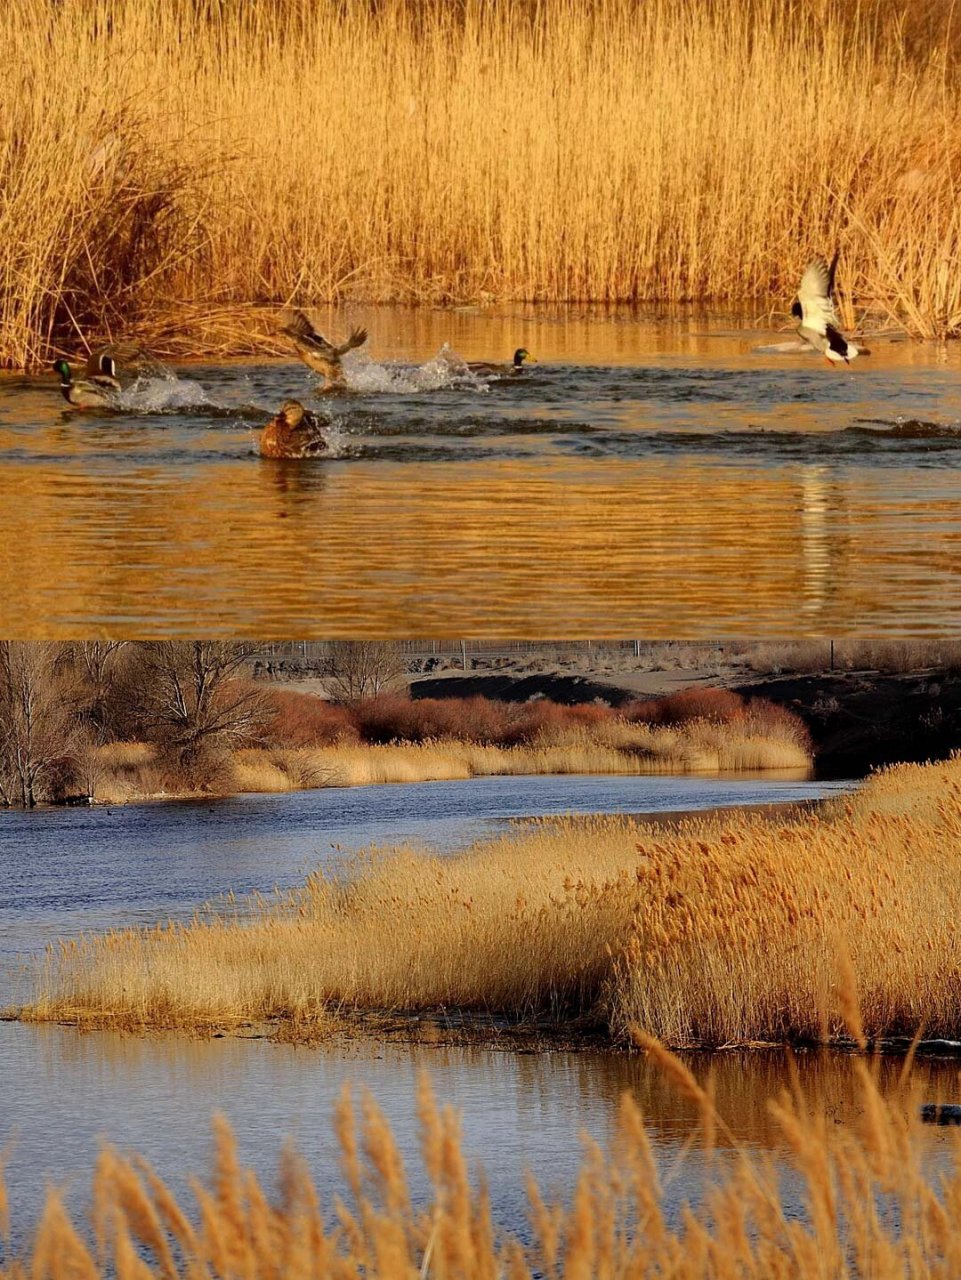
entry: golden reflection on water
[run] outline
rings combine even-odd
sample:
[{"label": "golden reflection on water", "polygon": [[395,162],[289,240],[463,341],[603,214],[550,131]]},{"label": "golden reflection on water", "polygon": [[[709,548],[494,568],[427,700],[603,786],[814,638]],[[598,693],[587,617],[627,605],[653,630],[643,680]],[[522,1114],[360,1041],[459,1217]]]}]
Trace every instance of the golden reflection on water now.
[{"label": "golden reflection on water", "polygon": [[384,462],[313,468],[238,458],[178,477],[149,464],[112,477],[9,462],[0,507],[0,581],[4,586],[3,622],[6,635],[62,636],[131,629],[139,634],[304,635],[560,635],[635,634],[667,638],[713,634],[921,634],[947,631],[961,622],[961,603],[956,592],[961,536],[958,478],[950,472],[919,472],[919,490],[909,498],[896,485],[896,471],[829,473],[819,464],[798,464],[767,472],[678,456],[663,460],[539,459],[536,468],[508,458],[477,466],[438,462],[421,466]]},{"label": "golden reflection on water", "polygon": [[[686,315],[655,322],[597,308],[510,308],[489,312],[357,307],[319,317],[334,333],[360,322],[371,327],[370,358],[424,361],[446,341],[462,356],[505,358],[522,342],[544,361],[533,381],[453,398],[358,395],[335,410],[371,415],[379,426],[350,438],[362,454],[326,463],[276,464],[257,459],[252,419],[146,414],[102,419],[65,414],[51,379],[0,378],[0,624],[5,635],[192,634],[270,636],[524,635],[532,638],[638,634],[648,637],[943,634],[961,624],[957,582],[961,533],[961,471],[949,446],[866,463],[859,438],[839,434],[864,417],[958,418],[959,353],[919,344],[876,344],[872,358],[840,373],[812,360],[759,356],[753,346],[793,335],[736,328],[736,322]],[[244,395],[270,404],[293,386],[310,395],[300,365],[260,365]],[[740,432],[741,443],[707,450],[695,440],[661,449],[637,444],[643,434],[668,439],[679,430],[696,433]],[[239,387],[250,370],[235,364],[182,371],[218,404],[217,375]],[[830,432],[835,453],[778,441],[778,432],[810,439]],[[510,435],[528,419],[537,421],[540,436]],[[490,418],[490,431],[469,435]]]},{"label": "golden reflection on water", "polygon": [[[730,1165],[703,1162],[696,1111],[644,1057],[592,1051],[528,1053],[348,1040],[309,1048],[230,1038],[203,1041],[174,1035],[142,1037],[0,1023],[0,1074],[8,1082],[0,1122],[0,1145],[17,1136],[8,1164],[12,1222],[22,1241],[40,1213],[45,1184],[67,1186],[68,1203],[79,1218],[101,1141],[144,1156],[177,1195],[188,1199],[188,1178],[210,1169],[212,1114],[227,1114],[238,1140],[241,1161],[272,1187],[282,1142],[291,1136],[309,1164],[322,1200],[328,1206],[345,1191],[333,1122],[334,1106],[347,1087],[356,1103],[367,1089],[387,1116],[411,1179],[415,1202],[426,1196],[415,1099],[421,1074],[429,1074],[437,1099],[458,1109],[465,1152],[472,1174],[484,1169],[497,1223],[523,1231],[526,1217],[525,1177],[531,1173],[548,1196],[569,1201],[583,1160],[585,1132],[605,1146],[617,1137],[620,1099],[629,1090],[641,1109],[665,1183],[669,1213],[701,1195],[707,1179]],[[719,1112],[728,1126],[718,1134],[718,1147],[760,1153],[787,1170],[790,1149],[766,1105],[790,1080],[783,1053],[727,1053],[685,1057],[702,1083],[713,1070]],[[823,1111],[829,1125],[854,1126],[863,1115],[853,1057],[811,1051],[797,1056],[797,1082],[808,1107]],[[957,1061],[921,1062],[915,1068],[916,1091],[898,1104],[910,1112],[921,1102],[957,1100]],[[950,1150],[951,1132],[930,1127],[917,1138],[934,1167]],[[879,1064],[881,1093],[893,1101],[901,1062],[895,1058]]]}]

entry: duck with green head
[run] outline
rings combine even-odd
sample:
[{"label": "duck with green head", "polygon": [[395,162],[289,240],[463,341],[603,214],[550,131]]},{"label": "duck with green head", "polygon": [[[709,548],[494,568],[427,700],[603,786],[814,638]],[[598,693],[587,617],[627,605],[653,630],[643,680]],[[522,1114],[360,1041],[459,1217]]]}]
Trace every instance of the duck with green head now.
[{"label": "duck with green head", "polygon": [[520,347],[515,350],[512,360],[509,364],[503,364],[484,362],[471,362],[468,366],[471,371],[476,373],[495,374],[510,376],[516,376],[522,373],[526,364],[537,363],[536,359],[530,355],[529,351],[525,347]]},{"label": "duck with green head", "polygon": [[64,359],[57,360],[52,367],[60,378],[60,391],[69,405],[78,409],[114,407],[121,385],[116,375],[116,367],[113,357],[105,353],[94,353],[88,360],[82,378],[74,379],[70,364]]}]

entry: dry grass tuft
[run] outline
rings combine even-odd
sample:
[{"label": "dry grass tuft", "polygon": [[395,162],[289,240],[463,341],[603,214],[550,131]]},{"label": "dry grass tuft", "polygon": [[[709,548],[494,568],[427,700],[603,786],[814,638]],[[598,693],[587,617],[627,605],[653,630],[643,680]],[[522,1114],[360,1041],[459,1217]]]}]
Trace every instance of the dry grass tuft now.
[{"label": "dry grass tuft", "polygon": [[152,344],[155,353],[276,349],[266,306],[351,299],[770,300],[783,312],[811,252],[842,248],[841,303],[850,324],[857,298],[926,337],[961,329],[959,164],[961,96],[956,74],[956,32],[934,5],[926,22],[903,0],[877,0],[854,8],[840,0],[663,1],[609,0],[451,5],[400,0],[374,5],[139,3],[135,0],[7,0],[0,21],[9,67],[0,109],[0,361],[13,366],[36,365],[56,349],[124,336]]},{"label": "dry grass tuft", "polygon": [[[853,1033],[857,1039],[913,1033],[922,1022],[930,1035],[956,1036],[961,1025],[961,972],[956,959],[955,926],[961,903],[961,757],[941,766],[901,766],[878,775],[850,800],[771,819],[756,814],[708,815],[665,828],[625,817],[566,818],[521,824],[455,858],[440,859],[412,849],[376,850],[329,874],[315,873],[301,890],[234,918],[205,917],[190,924],[121,931],[66,944],[50,953],[27,1018],[158,1026],[321,1015],[326,1008],[420,1010],[444,1007],[603,1027],[624,1040],[635,1026],[673,1046],[820,1040]],[[862,1023],[852,1022],[857,992]]]}]

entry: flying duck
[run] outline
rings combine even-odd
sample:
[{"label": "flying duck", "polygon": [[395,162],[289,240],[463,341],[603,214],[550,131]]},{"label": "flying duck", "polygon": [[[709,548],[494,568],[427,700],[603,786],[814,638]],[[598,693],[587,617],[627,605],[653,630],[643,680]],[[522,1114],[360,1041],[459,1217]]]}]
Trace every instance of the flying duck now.
[{"label": "flying duck", "polygon": [[833,363],[848,363],[860,354],[869,354],[865,350],[847,341],[840,332],[838,318],[833,299],[834,279],[840,251],[836,250],[829,265],[822,256],[812,260],[806,268],[800,282],[797,296],[792,305],[791,314],[800,321],[797,332],[803,340]]},{"label": "flying duck", "polygon": [[369,335],[365,328],[354,328],[344,343],[338,346],[331,343],[318,332],[302,310],[294,310],[291,318],[281,327],[281,331],[291,338],[298,355],[307,366],[324,377],[329,388],[343,385],[342,357],[348,352],[363,345]]}]

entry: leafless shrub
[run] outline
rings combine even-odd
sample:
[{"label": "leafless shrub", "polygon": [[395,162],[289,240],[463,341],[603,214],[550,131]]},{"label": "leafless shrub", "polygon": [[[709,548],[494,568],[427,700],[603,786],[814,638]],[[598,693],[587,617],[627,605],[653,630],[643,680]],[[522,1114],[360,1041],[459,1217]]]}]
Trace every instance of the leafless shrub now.
[{"label": "leafless shrub", "polygon": [[87,745],[87,740],[58,669],[59,645],[44,642],[0,641],[0,803],[31,808],[38,803],[64,798],[76,784],[80,774],[80,762]]},{"label": "leafless shrub", "polygon": [[335,699],[347,702],[374,697],[399,683],[405,673],[405,662],[402,653],[390,642],[362,641],[338,641],[331,644],[326,671],[328,688]]}]

